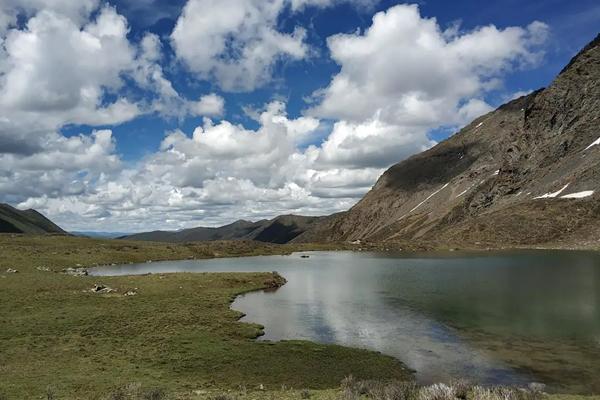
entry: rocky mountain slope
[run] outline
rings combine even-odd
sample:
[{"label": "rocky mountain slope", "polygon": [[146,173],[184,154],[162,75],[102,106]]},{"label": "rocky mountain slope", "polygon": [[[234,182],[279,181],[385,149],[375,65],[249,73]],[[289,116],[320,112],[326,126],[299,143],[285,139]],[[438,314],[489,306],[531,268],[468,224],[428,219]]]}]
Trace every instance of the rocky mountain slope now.
[{"label": "rocky mountain slope", "polygon": [[585,244],[600,241],[600,101],[600,35],[569,63],[549,87],[512,101],[477,119],[453,136],[428,150],[396,164],[383,174],[369,193],[349,211],[332,217],[295,238],[294,241],[344,241],[413,242],[443,245],[531,245],[548,243]]},{"label": "rocky mountain slope", "polygon": [[7,204],[0,204],[0,233],[15,233],[38,234],[52,233],[63,234],[67,234],[62,229],[38,212],[32,209],[23,211],[14,208]]},{"label": "rocky mountain slope", "polygon": [[319,222],[321,218],[317,217],[310,217],[291,215],[283,215],[270,220],[263,220],[255,222],[240,220],[228,225],[214,228],[206,227],[200,227],[176,231],[157,231],[141,233],[122,237],[122,239],[172,242],[210,241],[219,240],[254,240],[264,242],[283,244],[289,242],[297,236],[303,233],[313,225]]}]

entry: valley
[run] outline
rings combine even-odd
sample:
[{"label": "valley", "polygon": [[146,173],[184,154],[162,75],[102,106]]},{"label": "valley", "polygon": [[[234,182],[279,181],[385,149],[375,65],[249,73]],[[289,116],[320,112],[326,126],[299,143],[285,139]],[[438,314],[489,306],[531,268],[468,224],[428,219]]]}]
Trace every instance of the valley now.
[{"label": "valley", "polygon": [[[145,170],[133,172],[120,164],[128,178],[142,179],[159,170],[156,186],[131,191],[111,181],[105,193],[97,186],[87,192],[75,184],[80,177],[88,185],[101,185],[115,170],[92,177],[83,166],[67,184],[69,200],[57,205],[45,193],[18,207],[0,203],[0,400],[44,398],[48,400],[278,399],[407,400],[554,400],[598,399],[600,364],[600,100],[600,34],[567,63],[547,88],[509,96],[503,105],[474,119],[455,133],[390,166],[360,200],[343,211],[327,215],[275,214],[303,208],[301,200],[310,191],[295,184],[274,190],[274,163],[260,179],[260,190],[247,178],[242,182],[267,203],[290,200],[289,207],[273,207],[269,219],[241,219],[222,226],[202,226],[201,221],[222,221],[223,217],[183,204],[184,192],[200,207],[225,210],[238,205],[236,188],[199,193],[217,182],[231,184],[235,178],[217,173],[212,182],[196,181],[195,172],[176,178],[179,186],[148,200],[174,174],[166,169],[191,156],[177,141],[190,141],[202,158],[203,140],[211,129],[243,129],[227,122],[216,125],[206,117],[190,138],[180,131],[170,132],[159,145],[164,154]],[[334,172],[339,171],[319,158],[317,144],[300,141],[302,123],[313,127],[306,132],[318,133],[319,122],[301,118],[291,121],[282,109],[269,123],[266,114],[279,106],[273,102],[255,122],[282,126],[269,140],[291,132],[297,136],[276,145],[285,148],[307,147],[286,157],[295,162],[313,157]],[[110,166],[117,158],[111,130],[92,131],[93,140],[83,134],[60,138],[75,153],[83,140],[96,152],[110,152]],[[68,217],[90,218],[113,233],[100,233],[84,227],[80,233],[65,230],[33,208],[42,203],[70,224]],[[127,232],[127,221],[152,230],[159,220],[167,226],[198,226],[186,229]],[[233,154],[220,148],[223,130],[214,135],[214,151],[228,163]],[[28,198],[8,182],[3,202]],[[27,159],[35,149],[20,148],[23,167],[39,164]],[[308,168],[293,179],[311,180],[319,171]],[[176,209],[191,220],[171,219],[168,206]],[[245,212],[262,218],[263,212],[244,202]],[[74,197],[86,194],[88,203],[75,207]],[[122,217],[126,222],[111,226],[104,219]],[[243,131],[251,144],[263,128],[255,132]],[[41,172],[45,184],[59,178]],[[9,170],[5,182],[21,175]],[[249,117],[259,112],[244,107]],[[326,207],[322,214],[341,209]],[[240,169],[251,169],[243,159]],[[110,212],[100,206],[112,203]]]}]

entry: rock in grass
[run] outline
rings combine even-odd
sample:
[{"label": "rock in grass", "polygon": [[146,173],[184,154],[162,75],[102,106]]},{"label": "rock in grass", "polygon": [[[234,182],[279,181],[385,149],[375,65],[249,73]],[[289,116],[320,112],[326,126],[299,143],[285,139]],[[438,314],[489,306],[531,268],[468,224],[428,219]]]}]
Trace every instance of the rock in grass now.
[{"label": "rock in grass", "polygon": [[280,287],[286,284],[287,280],[277,272],[273,270],[272,275],[272,277],[268,279],[264,282],[265,286],[270,289],[275,289]]},{"label": "rock in grass", "polygon": [[107,293],[111,293],[115,291],[115,290],[106,286],[102,284],[95,284],[93,288],[90,291],[94,293],[100,293],[104,294]]},{"label": "rock in grass", "polygon": [[8,273],[18,273],[18,270],[11,268],[9,268],[5,271]]}]

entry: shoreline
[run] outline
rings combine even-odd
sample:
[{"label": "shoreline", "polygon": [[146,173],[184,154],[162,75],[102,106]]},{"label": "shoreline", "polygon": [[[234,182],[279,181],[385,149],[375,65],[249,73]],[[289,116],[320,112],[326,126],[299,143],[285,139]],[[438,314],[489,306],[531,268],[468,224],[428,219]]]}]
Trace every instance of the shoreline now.
[{"label": "shoreline", "polygon": [[[260,330],[258,325],[239,321],[241,313],[230,308],[237,295],[283,284],[270,273],[183,273],[141,276],[104,277],[88,276],[77,277],[55,272],[70,266],[136,262],[152,259],[187,259],[191,255],[232,255],[280,254],[287,249],[245,243],[222,243],[175,247],[138,243],[115,243],[109,241],[59,237],[0,237],[3,256],[0,260],[0,335],[1,373],[0,394],[9,398],[33,398],[42,396],[50,386],[58,399],[88,398],[90,393],[109,393],[115,388],[137,383],[147,387],[159,387],[171,393],[210,389],[231,389],[242,385],[250,387],[263,385],[271,390],[282,386],[315,389],[336,388],[345,376],[352,375],[365,379],[408,379],[408,369],[396,359],[374,352],[354,348],[303,341],[285,341],[277,343],[265,343],[255,340]],[[90,290],[96,282],[115,290],[113,292],[96,292]],[[132,296],[122,295],[133,289],[138,293]],[[17,273],[6,273],[8,268],[15,269]]]},{"label": "shoreline", "polygon": [[[0,283],[10,289],[10,283],[32,278],[43,286],[24,289],[5,302],[7,319],[13,311],[9,306],[13,300],[38,308],[39,303],[25,293],[46,293],[54,297],[48,290],[53,286],[64,292],[59,296],[82,300],[81,292],[88,292],[92,284],[101,280],[109,286],[117,288],[117,293],[125,293],[126,288],[140,287],[139,296],[130,297],[88,294],[89,299],[120,298],[128,304],[146,296],[144,285],[151,284],[157,287],[156,299],[162,299],[166,294],[159,293],[167,288],[170,282],[178,281],[185,282],[223,281],[239,289],[227,295],[225,316],[235,323],[243,326],[236,328],[231,324],[231,328],[260,347],[266,349],[274,345],[281,346],[318,347],[322,345],[316,342],[285,340],[274,342],[255,340],[264,334],[265,327],[255,323],[242,321],[243,313],[231,308],[237,297],[250,292],[262,291],[272,287],[281,287],[281,281],[275,285],[264,280],[273,278],[272,272],[242,274],[221,272],[193,273],[163,273],[144,276],[139,275],[70,277],[60,273],[51,273],[37,267],[42,266],[56,272],[69,265],[98,265],[101,269],[118,262],[126,266],[131,262],[145,263],[148,258],[164,261],[190,260],[190,254],[200,260],[228,257],[234,259],[245,256],[283,255],[298,252],[326,250],[358,251],[350,248],[325,248],[317,246],[272,246],[245,242],[207,243],[177,246],[186,253],[168,252],[176,246],[152,243],[127,243],[93,239],[21,236],[14,238],[0,237],[0,246],[8,251],[8,259],[0,260]],[[435,250],[434,253],[442,253],[446,256],[463,252],[485,255],[489,250],[471,249],[454,252],[446,250]],[[243,288],[243,284],[238,284],[251,276],[261,276],[261,281],[251,287]],[[373,351],[355,347],[349,347],[343,351],[356,352],[362,357]],[[379,353],[378,358],[388,358],[402,366],[407,373],[409,369],[397,358]],[[3,274],[8,267],[16,267],[18,274]],[[400,254],[408,256],[425,252],[404,250]],[[60,303],[62,308],[77,305],[68,300]],[[56,311],[50,311],[40,319],[54,318]],[[516,251],[548,251],[544,249],[520,248]],[[230,246],[237,251],[233,254],[222,251]],[[362,251],[380,252],[379,248],[371,248]],[[28,331],[14,331],[15,337]],[[515,249],[501,249],[496,251],[503,252]],[[571,251],[562,249],[551,249],[555,251]],[[159,304],[150,299],[150,305]],[[19,258],[22,264],[14,265]],[[131,245],[141,247],[131,250]],[[252,247],[238,248],[239,245]]]}]

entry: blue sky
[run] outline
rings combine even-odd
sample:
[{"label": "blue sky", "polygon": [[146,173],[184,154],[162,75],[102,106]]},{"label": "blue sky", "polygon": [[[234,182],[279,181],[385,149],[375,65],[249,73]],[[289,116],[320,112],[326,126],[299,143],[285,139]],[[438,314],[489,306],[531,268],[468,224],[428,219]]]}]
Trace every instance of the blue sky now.
[{"label": "blue sky", "polygon": [[[175,0],[111,1],[83,0],[51,5],[39,0],[8,0],[0,9],[0,156],[5,166],[0,172],[0,199],[22,207],[36,207],[70,229],[136,231],[153,228],[178,228],[226,223],[238,218],[257,219],[284,213],[324,214],[349,208],[367,191],[386,167],[447,137],[466,123],[515,96],[548,85],[574,54],[598,34],[600,5],[596,0],[496,1],[431,1],[409,2],[366,0]],[[247,13],[236,21],[236,10]]]},{"label": "blue sky", "polygon": [[[502,105],[506,93],[533,90],[548,85],[574,54],[597,34],[600,20],[600,4],[594,0],[565,1],[561,0],[534,1],[506,0],[490,2],[483,7],[480,1],[464,0],[450,2],[438,0],[410,2],[382,1],[371,7],[356,6],[348,3],[321,10],[310,7],[299,13],[283,12],[278,22],[281,30],[290,32],[297,25],[310,28],[308,42],[319,52],[309,59],[291,63],[279,63],[274,74],[277,80],[249,93],[230,93],[220,90],[209,82],[195,82],[188,72],[180,66],[174,64],[166,74],[180,92],[191,98],[196,97],[208,89],[217,92],[226,99],[227,108],[223,118],[255,128],[258,123],[244,114],[242,107],[250,105],[258,108],[276,97],[286,99],[288,115],[299,117],[307,107],[304,98],[318,89],[326,86],[333,75],[339,70],[339,66],[328,57],[327,37],[339,33],[350,33],[368,28],[373,14],[400,3],[419,4],[423,16],[436,18],[442,27],[447,27],[459,21],[462,29],[469,30],[483,25],[494,24],[500,28],[510,26],[523,26],[536,19],[546,23],[552,28],[544,62],[533,69],[517,71],[505,77],[505,87],[500,91],[487,94],[487,100],[494,106]],[[156,150],[167,131],[179,128],[189,133],[202,121],[200,117],[180,119],[174,118],[166,119],[153,115],[140,117],[114,128],[119,152],[125,160],[135,160]],[[157,0],[144,5],[129,1],[111,1],[127,18],[131,28],[129,35],[133,39],[142,37],[144,33],[150,31],[164,38],[165,53],[173,62],[174,58],[168,39],[186,1]],[[98,127],[68,126],[63,131],[67,134],[78,134]],[[453,129],[432,130],[431,135],[435,140],[441,140],[452,133]]]}]

